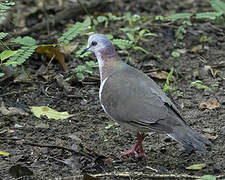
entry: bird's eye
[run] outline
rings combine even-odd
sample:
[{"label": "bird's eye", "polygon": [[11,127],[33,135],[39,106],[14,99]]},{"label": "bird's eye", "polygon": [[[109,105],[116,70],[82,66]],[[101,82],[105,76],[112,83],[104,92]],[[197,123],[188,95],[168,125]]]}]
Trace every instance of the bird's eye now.
[{"label": "bird's eye", "polygon": [[98,45],[97,44],[97,42],[96,41],[92,41],[91,45],[94,46]]}]

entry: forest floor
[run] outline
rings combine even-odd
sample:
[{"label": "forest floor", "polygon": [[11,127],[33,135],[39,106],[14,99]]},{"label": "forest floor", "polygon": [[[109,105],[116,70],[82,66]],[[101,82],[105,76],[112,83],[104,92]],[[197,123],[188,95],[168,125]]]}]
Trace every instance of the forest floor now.
[{"label": "forest floor", "polygon": [[[151,55],[138,50],[122,50],[117,49],[122,60],[127,61],[133,66],[150,75],[162,88],[166,80],[164,73],[170,72],[170,68],[174,66],[173,81],[169,84],[177,90],[166,93],[177,106],[184,118],[190,126],[212,141],[213,146],[205,152],[196,152],[189,155],[182,154],[180,145],[164,135],[150,132],[143,143],[147,158],[142,160],[131,157],[124,158],[120,156],[121,152],[130,148],[136,143],[136,136],[117,124],[105,114],[100,105],[98,94],[100,82],[97,68],[93,76],[89,75],[82,81],[78,81],[73,70],[76,66],[91,60],[96,61],[94,54],[82,58],[76,57],[74,53],[65,56],[67,67],[66,72],[57,61],[50,62],[45,56],[35,53],[24,63],[23,69],[29,73],[30,81],[25,81],[11,77],[0,79],[0,151],[8,152],[10,156],[0,156],[0,179],[23,179],[23,175],[28,179],[97,179],[96,176],[101,179],[192,179],[208,174],[222,177],[225,173],[225,53],[225,29],[224,22],[219,24],[212,21],[192,20],[192,25],[188,27],[183,39],[177,42],[175,34],[179,24],[173,23],[167,23],[150,19],[138,25],[143,29],[148,29],[159,37],[146,36],[138,45],[151,52]],[[179,12],[209,12],[211,8],[207,1],[199,0],[195,1],[191,0],[185,1],[174,0],[156,1],[129,1],[102,1],[98,7],[86,9],[91,14],[102,14],[110,12],[121,16],[125,12],[137,14],[141,17],[153,17],[157,15],[165,16]],[[18,21],[14,27],[5,30],[10,34],[25,28],[27,32],[33,25],[42,22],[47,12],[49,18],[69,7],[71,2],[62,1],[63,5],[58,5],[59,1],[50,0],[45,7],[45,11],[38,6],[38,2],[32,3],[24,0],[17,3],[12,12],[13,19]],[[47,27],[27,33],[42,44],[52,44],[63,32],[68,24],[73,24],[77,21],[83,21],[86,17],[85,11],[80,7],[81,12],[50,26],[47,32]],[[30,109],[31,106],[47,106],[58,111],[65,111],[75,116],[62,120],[49,119],[46,117],[36,118]],[[115,21],[106,28],[100,24],[96,30],[98,33],[111,34],[115,37],[126,39],[126,34],[117,30],[121,27],[135,26],[123,21]],[[200,108],[200,103],[209,102],[219,104],[218,108]],[[208,88],[200,89],[190,85],[200,79]],[[85,33],[76,38],[77,42],[86,42],[89,34]],[[188,170],[187,167],[196,164],[203,164],[204,168],[197,170]],[[11,112],[10,107],[18,108],[20,112],[2,114],[4,108]],[[170,54],[175,50],[180,52],[180,57],[175,57]],[[40,66],[48,69],[45,73],[40,73]],[[203,37],[209,40],[203,42],[199,40]],[[66,82],[69,90],[60,82]],[[25,19],[26,23],[18,23]],[[32,25],[25,27],[28,22]],[[72,76],[73,80],[67,81]],[[38,19],[41,15],[43,19]],[[79,50],[80,46],[75,49]]]}]

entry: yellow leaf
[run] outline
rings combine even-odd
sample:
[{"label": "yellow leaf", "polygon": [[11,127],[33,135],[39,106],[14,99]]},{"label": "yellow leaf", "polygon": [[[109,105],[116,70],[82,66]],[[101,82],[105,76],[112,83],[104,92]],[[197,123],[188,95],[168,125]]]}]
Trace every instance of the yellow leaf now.
[{"label": "yellow leaf", "polygon": [[60,120],[65,119],[66,119],[71,117],[75,115],[71,114],[71,115],[67,112],[59,112],[53,109],[46,106],[31,106],[31,108],[30,106],[31,110],[35,116],[39,118],[43,115],[43,116],[47,116],[50,120],[50,118],[57,120],[62,119]]},{"label": "yellow leaf", "polygon": [[0,155],[5,156],[9,156],[9,153],[7,152],[0,151]]},{"label": "yellow leaf", "polygon": [[196,164],[186,167],[186,169],[191,170],[200,170],[206,167],[206,164],[204,163],[202,164]]}]

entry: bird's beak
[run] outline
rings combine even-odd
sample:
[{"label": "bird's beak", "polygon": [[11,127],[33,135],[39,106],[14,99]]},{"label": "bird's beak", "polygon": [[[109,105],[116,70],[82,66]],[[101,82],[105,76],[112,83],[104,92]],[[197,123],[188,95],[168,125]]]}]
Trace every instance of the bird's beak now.
[{"label": "bird's beak", "polygon": [[82,55],[88,51],[90,47],[88,47],[82,51],[80,55]]}]

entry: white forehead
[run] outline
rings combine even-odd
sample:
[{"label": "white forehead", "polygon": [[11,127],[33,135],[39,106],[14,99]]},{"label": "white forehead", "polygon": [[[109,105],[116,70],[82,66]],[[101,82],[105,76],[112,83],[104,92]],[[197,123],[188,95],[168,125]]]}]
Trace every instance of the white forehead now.
[{"label": "white forehead", "polygon": [[96,43],[104,44],[106,46],[112,45],[111,41],[103,34],[94,34],[90,36],[88,40],[88,43],[89,45],[94,41],[98,42]]}]

